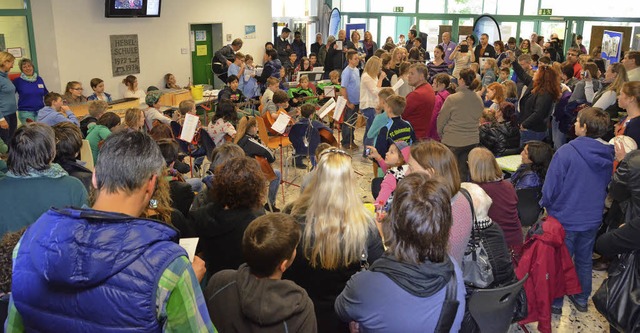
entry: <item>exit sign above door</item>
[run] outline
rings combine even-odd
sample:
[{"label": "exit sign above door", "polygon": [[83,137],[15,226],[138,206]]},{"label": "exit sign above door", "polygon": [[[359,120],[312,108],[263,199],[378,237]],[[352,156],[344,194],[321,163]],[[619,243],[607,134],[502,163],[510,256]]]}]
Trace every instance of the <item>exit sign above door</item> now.
[{"label": "exit sign above door", "polygon": [[538,15],[543,15],[548,16],[552,15],[552,9],[548,8],[543,8],[539,9]]},{"label": "exit sign above door", "polygon": [[404,7],[400,6],[399,7],[395,7],[393,8],[393,12],[398,13],[403,13],[404,11]]}]

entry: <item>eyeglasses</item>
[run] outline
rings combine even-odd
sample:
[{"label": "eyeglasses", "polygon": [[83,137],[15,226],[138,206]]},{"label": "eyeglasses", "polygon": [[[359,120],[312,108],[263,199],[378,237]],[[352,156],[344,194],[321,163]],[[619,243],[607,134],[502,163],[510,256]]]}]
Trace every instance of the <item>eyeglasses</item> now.
[{"label": "eyeglasses", "polygon": [[350,158],[352,158],[352,156],[345,151],[340,149],[335,148],[331,148],[323,151],[320,155],[320,157],[324,156],[324,155],[336,153],[339,154],[346,156],[347,156]]}]

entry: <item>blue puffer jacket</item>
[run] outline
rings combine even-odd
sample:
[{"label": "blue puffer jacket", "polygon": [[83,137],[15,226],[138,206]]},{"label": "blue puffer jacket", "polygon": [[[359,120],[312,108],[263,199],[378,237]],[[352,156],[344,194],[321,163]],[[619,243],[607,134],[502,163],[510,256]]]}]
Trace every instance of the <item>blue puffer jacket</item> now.
[{"label": "blue puffer jacket", "polygon": [[27,230],[20,243],[17,257],[14,263],[12,294],[13,301],[24,322],[26,331],[39,332],[162,332],[163,323],[157,320],[156,291],[159,278],[170,263],[180,256],[187,256],[186,252],[175,242],[178,238],[178,231],[158,221],[136,218],[121,214],[109,213],[87,209],[50,209]]}]

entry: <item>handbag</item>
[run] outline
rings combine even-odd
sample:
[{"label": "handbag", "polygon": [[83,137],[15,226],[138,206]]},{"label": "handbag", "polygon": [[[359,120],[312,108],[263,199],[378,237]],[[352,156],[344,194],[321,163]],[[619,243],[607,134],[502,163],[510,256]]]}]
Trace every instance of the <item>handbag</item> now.
[{"label": "handbag", "polygon": [[486,288],[492,284],[494,280],[491,263],[490,263],[487,252],[482,239],[482,231],[476,227],[476,218],[472,200],[469,194],[466,190],[461,188],[460,190],[470,203],[473,224],[471,236],[464,254],[462,262],[462,267],[463,277],[465,284],[475,288]]},{"label": "handbag", "polygon": [[638,251],[622,254],[615,267],[611,268],[609,275],[603,282],[592,298],[596,308],[607,320],[613,327],[622,332],[636,332],[640,331],[640,256]]}]

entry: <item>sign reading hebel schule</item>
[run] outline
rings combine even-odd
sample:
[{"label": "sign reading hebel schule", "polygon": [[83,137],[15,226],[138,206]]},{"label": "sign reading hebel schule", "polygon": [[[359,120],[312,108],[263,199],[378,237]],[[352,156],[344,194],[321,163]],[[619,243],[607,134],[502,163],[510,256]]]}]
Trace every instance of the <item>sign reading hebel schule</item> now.
[{"label": "sign reading hebel schule", "polygon": [[121,76],[140,73],[140,68],[138,40],[138,35],[110,35],[111,56],[112,64],[112,70],[113,76]]}]

